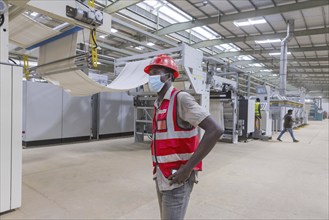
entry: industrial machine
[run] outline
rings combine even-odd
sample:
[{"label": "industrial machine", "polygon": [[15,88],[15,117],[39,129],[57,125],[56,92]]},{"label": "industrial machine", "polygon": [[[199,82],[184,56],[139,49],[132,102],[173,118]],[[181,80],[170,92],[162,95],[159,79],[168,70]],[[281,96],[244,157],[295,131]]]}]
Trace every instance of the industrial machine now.
[{"label": "industrial machine", "polygon": [[17,208],[21,206],[22,170],[22,139],[21,135],[22,125],[22,68],[18,66],[8,64],[8,30],[8,12],[4,9],[6,6],[4,2],[0,0],[0,14],[1,18],[0,23],[0,99],[0,162],[0,213],[5,212]]},{"label": "industrial machine", "polygon": [[239,119],[238,123],[239,137],[239,141],[247,141],[248,138],[252,137],[252,135],[255,130],[255,101],[252,97],[247,99],[240,99],[239,102]]},{"label": "industrial machine", "polygon": [[210,91],[210,100],[211,98],[210,107],[210,112],[216,120],[224,129],[224,133],[221,138],[220,141],[232,143],[237,143],[238,139],[238,124],[237,126],[238,120],[238,107],[237,84],[235,81],[224,78],[220,76],[212,76],[210,82],[211,80],[210,86],[211,90]]},{"label": "industrial machine", "polygon": [[298,108],[294,108],[294,113],[293,111],[294,119],[295,121],[294,126],[298,127],[299,126],[304,125],[308,123],[308,118],[309,110],[307,110],[306,105],[306,101],[305,97],[306,91],[304,88],[302,88],[298,91],[287,91],[286,94],[287,100],[296,102],[300,104],[294,106],[299,106]]},{"label": "industrial machine", "polygon": [[322,108],[322,98],[318,97],[319,98],[314,98],[310,99],[310,102],[308,103],[309,107],[309,115],[308,115],[310,120],[322,121],[324,117],[323,116],[324,112]]},{"label": "industrial machine", "polygon": [[[0,92],[0,159],[0,211],[1,213],[21,207],[22,170],[22,78],[23,68],[20,66],[9,64],[8,60],[9,50],[9,32],[11,27],[8,23],[9,18],[7,7],[5,1],[0,0]],[[50,1],[45,4],[44,1],[32,0],[30,1],[17,1],[13,4],[19,4],[19,6],[60,20],[67,23],[79,26],[80,30],[82,28],[92,29],[97,28],[97,31],[104,34],[110,34],[111,24],[111,15],[94,10],[78,1]],[[48,39],[38,34],[39,39],[28,39],[32,43],[31,48],[39,46]],[[21,34],[18,40],[24,41],[24,34]],[[71,17],[66,15],[70,12]]]},{"label": "industrial machine", "polygon": [[273,131],[280,131],[283,129],[284,117],[288,110],[291,109],[293,110],[293,115],[291,116],[295,119],[296,123],[294,123],[293,127],[297,127],[303,124],[305,124],[305,107],[304,103],[300,102],[301,101],[288,100],[287,97],[278,95],[278,94],[273,93],[271,97],[270,104],[270,110],[272,114],[273,124]]}]

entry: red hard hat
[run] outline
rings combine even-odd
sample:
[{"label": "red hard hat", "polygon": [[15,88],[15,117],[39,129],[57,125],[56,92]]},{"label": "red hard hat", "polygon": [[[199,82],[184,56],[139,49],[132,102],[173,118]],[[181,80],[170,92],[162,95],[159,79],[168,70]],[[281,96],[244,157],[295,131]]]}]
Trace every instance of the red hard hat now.
[{"label": "red hard hat", "polygon": [[161,66],[169,68],[173,70],[174,70],[174,78],[176,78],[179,76],[178,69],[176,62],[169,56],[165,54],[161,54],[153,58],[149,65],[144,68],[144,73],[145,71],[148,75],[150,71],[150,68],[153,66]]}]

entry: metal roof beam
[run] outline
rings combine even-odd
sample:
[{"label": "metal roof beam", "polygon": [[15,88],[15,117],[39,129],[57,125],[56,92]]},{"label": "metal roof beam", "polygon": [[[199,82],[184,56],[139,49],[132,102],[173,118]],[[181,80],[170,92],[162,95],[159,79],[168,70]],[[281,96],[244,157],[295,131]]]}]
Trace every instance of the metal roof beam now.
[{"label": "metal roof beam", "polygon": [[136,53],[131,52],[127,50],[118,48],[117,47],[113,47],[104,43],[99,42],[98,45],[102,48],[108,49],[109,50],[118,52],[123,54],[130,55],[135,55]]},{"label": "metal roof beam", "polygon": [[171,41],[158,36],[148,32],[142,29],[138,28],[133,25],[123,21],[114,17],[112,17],[112,22],[114,22],[131,29],[136,31],[144,35],[160,41],[161,42],[165,43],[171,46],[177,47],[177,43],[175,43]]},{"label": "metal roof beam", "polygon": [[328,81],[321,82],[319,81],[310,82],[302,81],[287,81],[291,84],[301,84],[316,85],[328,85]]},{"label": "metal roof beam", "polygon": [[[322,65],[318,66],[300,66],[296,67],[292,66],[288,66],[287,69],[291,70],[292,69],[329,69],[329,65]],[[250,71],[257,71],[269,68],[267,67],[249,67],[241,69],[241,70],[245,72]],[[271,69],[277,70],[280,68],[272,68]]]},{"label": "metal roof beam", "polygon": [[[255,35],[238,37],[234,38],[217,39],[211,40],[205,40],[191,45],[191,47],[196,48],[200,48],[209,47],[217,45],[233,43],[251,41],[269,39],[279,38],[283,38],[287,35],[284,31],[283,33]],[[327,28],[320,28],[318,29],[314,29],[298,31],[294,31],[293,34],[294,37],[303,36],[315,35],[320,34],[324,34],[329,33],[329,29]]]},{"label": "metal roof beam", "polygon": [[[288,73],[287,78],[288,76],[295,77],[304,77],[308,78],[319,77],[323,77],[325,78],[329,76],[329,72],[313,72],[315,71],[311,72],[294,72],[288,71]],[[300,76],[301,75],[303,76]]]},{"label": "metal roof beam", "polygon": [[[234,65],[245,65],[257,63],[278,63],[281,61],[278,59],[269,59],[265,60],[242,60],[231,63]],[[324,58],[304,58],[288,59],[288,63],[293,61],[296,62],[313,62],[324,61],[329,62],[327,57]]]},{"label": "metal roof beam", "polygon": [[170,25],[155,32],[155,34],[160,35],[164,35],[181,31],[205,25],[232,21],[257,17],[281,13],[306,9],[328,5],[328,0],[321,0],[313,1],[315,0],[310,0],[305,2],[300,2],[292,4],[256,10],[226,15],[218,16],[215,17],[196,20],[185,22]]},{"label": "metal roof beam", "polygon": [[305,82],[305,80],[308,80],[308,82],[322,82],[327,83],[329,80],[328,76],[327,78],[299,78],[301,79],[295,78],[286,78],[290,81],[303,82]]},{"label": "metal roof beam", "polygon": [[[305,85],[305,87],[310,88],[315,88],[315,86],[323,86],[327,84],[323,83],[312,83],[309,87],[307,84],[303,83],[295,83],[293,84],[301,85]],[[318,87],[315,89],[320,89]],[[326,88],[324,87],[323,87],[321,88]]]},{"label": "metal roof beam", "polygon": [[329,80],[329,75],[327,76],[320,76],[304,77],[296,77],[298,76],[292,77],[287,77],[287,79],[294,81],[294,80],[298,81],[296,80],[304,81],[306,80],[311,81],[316,80],[314,81],[319,80]]},{"label": "metal roof beam", "polygon": [[144,0],[130,0],[128,1],[117,1],[108,6],[103,9],[103,11],[107,13],[112,14],[128,7],[136,4]]},{"label": "metal roof beam", "polygon": [[315,77],[316,76],[308,77],[287,77],[287,79],[293,80],[297,80],[295,81],[299,80],[303,81],[307,80],[312,81],[318,81],[323,80],[328,81],[329,79],[329,75],[325,76],[321,76]]},{"label": "metal roof beam", "polygon": [[148,46],[147,43],[136,40],[131,37],[131,36],[129,37],[122,34],[115,33],[111,33],[111,36],[118,37],[116,38],[122,39],[126,41],[128,41],[134,43],[138,45],[141,45],[149,49],[153,50],[157,50],[157,49],[151,46]]},{"label": "metal roof beam", "polygon": [[[312,77],[318,75],[328,75],[329,77],[329,72],[315,72],[313,71],[309,72],[311,71],[304,72],[306,71],[302,72],[293,72],[289,70],[288,71],[289,75],[287,76],[292,75],[290,76],[294,75],[307,74],[311,76],[309,77]],[[273,74],[279,74],[279,71],[274,71],[269,73],[267,72],[256,72],[250,74],[254,75],[258,75]]]},{"label": "metal roof beam", "polygon": [[[280,52],[280,49],[275,50],[271,49],[269,50],[256,50],[246,51],[228,52],[224,52],[214,56],[212,57],[219,58],[226,58],[235,56],[248,55],[258,54],[273,53]],[[288,48],[288,51],[291,52],[297,52],[316,51],[325,51],[329,50],[329,46],[319,46],[317,47],[310,47],[292,48]]]}]

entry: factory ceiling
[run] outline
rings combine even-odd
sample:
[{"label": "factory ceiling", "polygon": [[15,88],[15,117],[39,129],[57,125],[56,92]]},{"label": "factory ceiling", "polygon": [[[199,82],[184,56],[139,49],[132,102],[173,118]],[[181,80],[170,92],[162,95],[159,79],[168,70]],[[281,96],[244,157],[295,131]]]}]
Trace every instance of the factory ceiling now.
[{"label": "factory ceiling", "polygon": [[[294,28],[291,39],[288,44],[288,70],[287,77],[290,88],[298,88],[303,87],[314,95],[329,95],[329,71],[328,67],[329,41],[329,0],[186,0],[182,1],[172,0],[150,0],[146,1],[136,0],[96,0],[96,7],[113,16],[112,25],[113,33],[108,36],[97,35],[98,40],[104,56],[116,58],[149,52],[174,47],[181,43],[187,44],[202,51],[206,56],[219,59],[226,63],[277,85],[279,81],[280,54],[281,40],[286,36],[288,20],[294,20]],[[25,7],[26,0],[10,1],[10,19],[23,13],[50,27],[55,27],[63,24],[55,19],[46,19],[43,15],[31,16],[33,11]],[[15,55],[20,53],[20,48],[13,45],[10,52]]]}]

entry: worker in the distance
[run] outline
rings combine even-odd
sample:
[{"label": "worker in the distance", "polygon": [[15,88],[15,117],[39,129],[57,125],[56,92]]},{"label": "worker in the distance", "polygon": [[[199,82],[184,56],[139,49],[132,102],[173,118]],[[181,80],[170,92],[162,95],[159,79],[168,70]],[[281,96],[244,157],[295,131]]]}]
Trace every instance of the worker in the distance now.
[{"label": "worker in the distance", "polygon": [[289,111],[288,109],[288,113],[284,116],[284,127],[277,139],[278,141],[282,141],[281,138],[283,134],[287,131],[289,132],[293,140],[293,142],[299,142],[294,136],[292,127],[294,122],[293,117],[292,119],[292,114],[293,110],[291,108]]},{"label": "worker in the distance", "polygon": [[[151,146],[154,170],[154,176],[160,209],[161,219],[184,219],[190,196],[193,186],[196,181],[196,176],[197,172],[202,170],[202,160],[212,149],[220,137],[223,133],[223,129],[218,125],[205,109],[200,106],[191,95],[185,92],[176,90],[171,83],[179,76],[177,64],[170,56],[162,54],[155,57],[144,70],[149,76],[149,80],[148,84],[151,91],[157,92],[158,97],[154,104],[155,108],[155,112],[153,120],[153,138]],[[205,130],[204,135],[200,142],[198,138],[198,126]]]},{"label": "worker in the distance", "polygon": [[258,98],[256,98],[255,107],[255,130],[259,131],[260,129],[261,112],[261,110],[260,99]]}]

